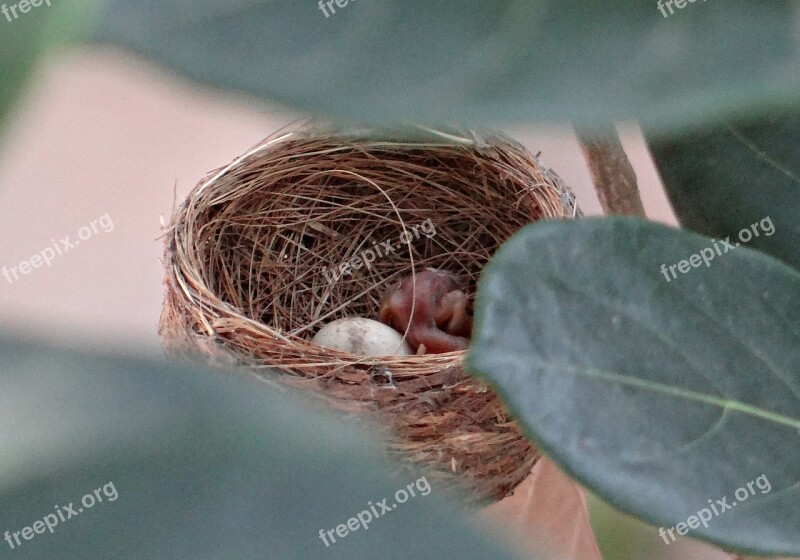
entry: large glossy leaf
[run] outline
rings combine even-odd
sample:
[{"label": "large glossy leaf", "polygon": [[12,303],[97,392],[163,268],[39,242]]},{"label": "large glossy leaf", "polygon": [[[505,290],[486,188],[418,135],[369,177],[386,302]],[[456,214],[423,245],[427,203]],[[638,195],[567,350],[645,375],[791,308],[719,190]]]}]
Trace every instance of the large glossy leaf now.
[{"label": "large glossy leaf", "polygon": [[[208,560],[431,558],[500,559],[509,557],[496,546],[465,525],[457,511],[443,506],[442,490],[410,475],[392,476],[394,468],[382,460],[380,448],[367,435],[340,419],[314,412],[310,405],[263,383],[232,376],[172,368],[153,362],[95,358],[1,341],[0,354],[0,531],[9,530],[14,548],[0,539],[3,558],[31,559]],[[319,536],[320,529],[334,530],[372,507],[380,515],[351,531],[327,548]],[[55,532],[17,534],[22,544],[17,547],[13,534],[48,517]],[[392,510],[398,490],[412,483],[417,494]],[[104,499],[87,509],[87,494]],[[376,505],[386,497],[390,512]]]},{"label": "large glossy leaf", "polygon": [[138,2],[112,0],[97,33],[99,39],[116,43],[159,61],[199,81],[333,115],[373,121],[402,120],[481,123],[491,120],[569,120],[581,124],[633,118],[665,128],[690,124],[732,111],[763,109],[800,101],[800,53],[795,24],[795,0],[695,2],[665,18],[654,1],[613,4],[599,0],[572,3],[555,0],[440,0],[423,4],[390,0],[327,1],[324,13],[317,0],[145,0]]},{"label": "large glossy leaf", "polygon": [[[727,496],[727,504],[739,503],[691,531],[691,535],[751,553],[800,553],[800,361],[800,273],[759,252],[740,247],[715,256],[708,266],[682,265],[689,270],[668,281],[660,270],[713,246],[711,239],[630,218],[610,218],[536,224],[523,230],[499,251],[482,275],[476,309],[476,331],[468,362],[470,368],[495,385],[539,446],[570,473],[617,507],[669,530]],[[734,496],[744,486],[747,500]]]},{"label": "large glossy leaf", "polygon": [[769,218],[774,226],[773,234],[754,237],[748,245],[771,254],[800,269],[800,221],[797,216],[800,209],[800,114],[787,114],[773,118],[765,118],[759,121],[732,122],[669,139],[654,140],[652,150],[672,204],[683,225],[706,235],[737,240],[740,231]]}]

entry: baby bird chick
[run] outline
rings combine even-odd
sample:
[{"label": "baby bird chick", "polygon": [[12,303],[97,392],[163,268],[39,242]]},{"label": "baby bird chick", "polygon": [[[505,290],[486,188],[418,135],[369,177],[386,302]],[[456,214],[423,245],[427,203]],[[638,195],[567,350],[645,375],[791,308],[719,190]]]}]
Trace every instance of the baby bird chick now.
[{"label": "baby bird chick", "polygon": [[422,347],[426,353],[440,353],[463,350],[468,347],[472,328],[472,318],[467,313],[467,297],[463,290],[465,286],[463,279],[453,273],[429,268],[415,275],[410,275],[391,287],[384,296],[379,313],[380,321],[405,334],[407,342],[416,351]]}]

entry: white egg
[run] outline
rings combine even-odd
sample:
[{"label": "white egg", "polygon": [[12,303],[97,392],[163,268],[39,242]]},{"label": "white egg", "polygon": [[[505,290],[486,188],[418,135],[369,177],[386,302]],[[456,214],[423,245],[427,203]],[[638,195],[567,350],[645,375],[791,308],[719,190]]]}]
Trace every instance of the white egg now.
[{"label": "white egg", "polygon": [[413,355],[411,348],[403,339],[402,335],[387,325],[371,319],[355,317],[339,319],[323,326],[312,340],[313,343],[326,348],[366,356]]}]

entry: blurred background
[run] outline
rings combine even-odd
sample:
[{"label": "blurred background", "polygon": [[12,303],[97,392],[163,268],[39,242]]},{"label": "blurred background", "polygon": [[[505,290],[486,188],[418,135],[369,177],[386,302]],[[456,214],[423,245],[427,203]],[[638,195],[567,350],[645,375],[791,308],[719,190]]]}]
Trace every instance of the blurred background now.
[{"label": "blurred background", "polygon": [[[114,227],[100,230],[45,266],[31,270],[12,282],[0,276],[0,325],[8,332],[76,348],[161,356],[157,328],[163,293],[160,231],[174,207],[206,173],[226,164],[271,133],[303,117],[278,107],[269,108],[248,99],[201,89],[150,65],[112,50],[81,48],[52,53],[39,67],[5,129],[0,158],[0,267],[13,267],[69,235],[74,242],[80,229],[104,216]],[[505,128],[566,180],[572,188],[585,215],[601,213],[580,148],[570,126]],[[655,558],[706,559],[727,557],[686,539],[666,548],[653,530],[620,516],[592,499],[595,528],[617,527],[617,537],[601,538],[601,548],[615,550],[614,558]],[[638,177],[645,208],[649,218],[672,225],[676,223],[637,125],[620,125],[623,142]]]}]

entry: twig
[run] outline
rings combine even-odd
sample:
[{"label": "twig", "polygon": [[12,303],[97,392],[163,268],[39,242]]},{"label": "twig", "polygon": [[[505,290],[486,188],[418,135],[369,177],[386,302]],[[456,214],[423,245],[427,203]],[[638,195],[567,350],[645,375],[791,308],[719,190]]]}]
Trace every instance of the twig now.
[{"label": "twig", "polygon": [[618,135],[615,129],[611,128],[602,132],[596,132],[578,131],[578,137],[589,167],[598,197],[605,214],[612,215],[618,214],[636,216],[644,218],[645,214],[639,192],[635,173],[623,149]]}]

